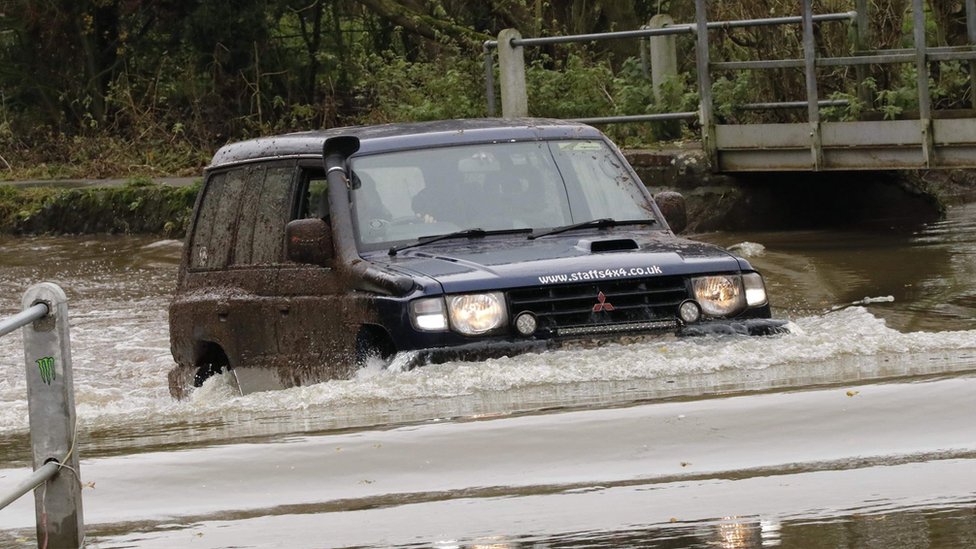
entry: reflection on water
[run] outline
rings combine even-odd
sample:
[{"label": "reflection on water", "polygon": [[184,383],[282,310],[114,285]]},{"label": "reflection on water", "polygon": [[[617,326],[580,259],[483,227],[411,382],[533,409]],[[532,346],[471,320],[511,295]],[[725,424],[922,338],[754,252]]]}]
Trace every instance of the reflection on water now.
[{"label": "reflection on water", "polygon": [[471,549],[488,546],[527,549],[542,546],[550,548],[575,547],[613,548],[626,547],[701,549],[760,549],[774,547],[782,549],[917,549],[922,547],[959,548],[976,547],[976,500],[970,506],[938,507],[927,509],[896,510],[880,513],[854,513],[838,517],[790,520],[756,517],[725,517],[715,521],[687,524],[656,525],[650,528],[611,532],[590,532],[572,533],[545,539],[515,539],[488,545],[482,540],[438,546]]},{"label": "reflection on water", "polygon": [[[76,393],[85,458],[210,446],[222,442],[278,442],[290,436],[436,421],[481,419],[568,409],[600,409],[644,402],[864,382],[869,380],[949,375],[976,369],[976,204],[952,209],[948,219],[910,233],[809,231],[778,233],[712,233],[701,238],[725,246],[748,243],[739,249],[765,275],[775,315],[793,320],[795,333],[769,338],[725,337],[681,340],[668,338],[626,346],[614,345],[588,350],[570,350],[474,363],[449,363],[402,373],[365,368],[357,378],[263,394],[235,395],[226,381],[215,377],[185,402],[169,399],[165,373],[171,368],[166,313],[181,249],[179,242],[140,237],[0,237],[0,318],[16,312],[24,290],[35,281],[54,280],[69,294]],[[850,510],[821,518],[728,517],[574,533],[550,532],[541,537],[483,538],[444,542],[444,547],[618,547],[855,547],[976,546],[974,503],[954,503],[882,512]],[[23,359],[19,333],[0,339],[0,463],[20,468],[29,462]],[[833,309],[862,299],[890,295],[894,302]],[[0,546],[16,546],[0,531]]]},{"label": "reflection on water", "polygon": [[[303,544],[312,532],[329,532],[328,541],[319,545],[333,547],[470,548],[487,547],[536,548],[569,547],[613,548],[618,547],[759,549],[764,547],[913,549],[919,547],[969,548],[976,542],[976,496],[971,479],[952,477],[966,474],[973,466],[973,460],[952,460],[797,474],[778,470],[750,479],[705,479],[552,490],[546,493],[497,487],[494,494],[458,493],[413,497],[395,494],[369,502],[333,500],[321,503],[225,513],[160,523],[106,525],[100,529],[97,548],[141,547],[164,548],[189,544],[200,548],[237,547],[243,538],[253,547],[289,547]],[[928,482],[951,487],[929,488]]]}]

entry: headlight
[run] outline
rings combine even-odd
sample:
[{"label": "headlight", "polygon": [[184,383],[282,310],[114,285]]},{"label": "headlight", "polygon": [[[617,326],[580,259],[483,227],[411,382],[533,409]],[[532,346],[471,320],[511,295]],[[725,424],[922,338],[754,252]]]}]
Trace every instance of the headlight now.
[{"label": "headlight", "polygon": [[716,317],[723,317],[732,315],[742,310],[746,304],[741,278],[737,275],[721,275],[696,278],[691,280],[695,297],[705,315]]},{"label": "headlight", "polygon": [[501,293],[490,293],[486,294],[455,295],[447,297],[449,315],[452,327],[459,332],[466,335],[477,335],[486,333],[496,329],[505,324],[507,315],[504,298]]},{"label": "headlight", "polygon": [[445,331],[448,327],[447,318],[444,305],[444,300],[440,297],[433,298],[419,299],[411,303],[410,312],[411,321],[416,329],[423,331]]}]

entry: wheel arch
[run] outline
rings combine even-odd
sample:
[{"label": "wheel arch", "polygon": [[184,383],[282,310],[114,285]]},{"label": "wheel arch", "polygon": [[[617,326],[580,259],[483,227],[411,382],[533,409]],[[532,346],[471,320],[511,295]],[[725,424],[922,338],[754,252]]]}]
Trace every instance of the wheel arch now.
[{"label": "wheel arch", "polygon": [[398,350],[390,333],[384,326],[377,324],[362,324],[357,332],[355,343],[355,355],[356,363],[361,365],[365,363],[368,358],[372,356],[378,356],[384,359],[391,358]]}]

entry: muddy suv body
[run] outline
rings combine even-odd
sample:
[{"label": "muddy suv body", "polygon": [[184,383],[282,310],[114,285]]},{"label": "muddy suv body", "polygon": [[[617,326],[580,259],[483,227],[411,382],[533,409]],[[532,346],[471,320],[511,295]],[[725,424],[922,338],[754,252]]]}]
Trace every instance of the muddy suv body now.
[{"label": "muddy suv body", "polygon": [[573,341],[712,331],[767,334],[782,324],[772,320],[761,276],[746,261],[719,248],[675,236],[655,202],[617,148],[602,133],[586,125],[549,120],[469,120],[335,129],[265,138],[224,146],[208,168],[188,234],[170,315],[171,349],[178,365],[169,376],[174,397],[220,369],[268,371],[284,387],[345,376],[372,357],[406,366],[455,359],[474,359],[550,349]]}]

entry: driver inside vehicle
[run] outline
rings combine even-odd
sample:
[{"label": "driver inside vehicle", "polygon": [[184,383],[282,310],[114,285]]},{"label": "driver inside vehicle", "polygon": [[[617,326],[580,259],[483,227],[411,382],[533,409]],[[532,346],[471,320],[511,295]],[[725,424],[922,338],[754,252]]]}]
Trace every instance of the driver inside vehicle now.
[{"label": "driver inside vehicle", "polygon": [[418,220],[426,224],[439,223],[448,223],[462,227],[469,227],[473,221],[469,205],[481,203],[478,196],[471,193],[476,190],[465,184],[462,174],[454,172],[433,173],[431,177],[425,178],[424,187],[417,192],[411,200],[411,206]]},{"label": "driver inside vehicle", "polygon": [[355,170],[353,183],[352,204],[358,224],[359,238],[365,243],[389,242],[405,240],[457,231],[460,223],[465,223],[465,214],[458,210],[461,197],[456,189],[438,178],[425,177],[424,173],[416,167],[400,165]]}]

